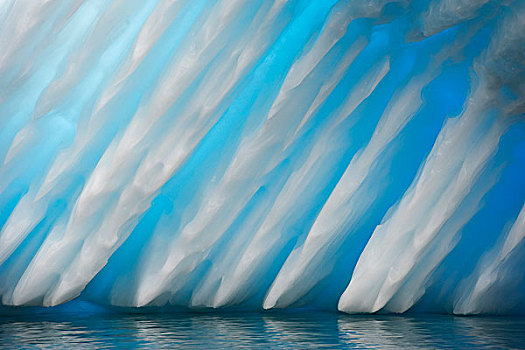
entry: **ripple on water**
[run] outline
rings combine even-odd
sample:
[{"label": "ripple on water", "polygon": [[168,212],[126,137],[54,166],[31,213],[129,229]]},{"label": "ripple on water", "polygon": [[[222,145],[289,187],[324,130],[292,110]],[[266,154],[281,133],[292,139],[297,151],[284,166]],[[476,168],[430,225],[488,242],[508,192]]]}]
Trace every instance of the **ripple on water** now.
[{"label": "ripple on water", "polygon": [[0,348],[40,348],[45,349],[74,348],[165,348],[200,349],[248,348],[288,349],[295,348],[367,348],[371,349],[400,348],[458,348],[489,349],[525,348],[525,318],[509,317],[461,317],[434,315],[418,316],[355,316],[321,313],[282,314],[278,313],[243,314],[129,314],[31,315],[5,316],[0,318]]}]

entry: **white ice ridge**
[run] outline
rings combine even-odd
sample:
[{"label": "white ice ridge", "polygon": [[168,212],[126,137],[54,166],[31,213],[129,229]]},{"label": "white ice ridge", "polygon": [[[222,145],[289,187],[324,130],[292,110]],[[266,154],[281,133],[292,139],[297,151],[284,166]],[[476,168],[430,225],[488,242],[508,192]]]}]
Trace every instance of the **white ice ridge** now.
[{"label": "white ice ridge", "polygon": [[525,0],[58,0],[7,0],[0,3],[0,311],[7,306],[55,306],[75,299],[120,307],[164,307],[241,309],[304,308],[360,313],[422,311],[464,314],[525,312]]}]

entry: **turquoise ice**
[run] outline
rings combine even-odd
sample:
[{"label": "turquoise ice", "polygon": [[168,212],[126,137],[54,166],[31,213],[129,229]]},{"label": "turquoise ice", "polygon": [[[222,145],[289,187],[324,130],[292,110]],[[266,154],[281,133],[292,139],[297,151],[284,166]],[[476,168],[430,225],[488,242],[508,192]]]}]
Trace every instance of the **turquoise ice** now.
[{"label": "turquoise ice", "polygon": [[169,306],[195,309],[216,308],[250,310],[282,308],[307,308],[355,313],[426,311],[465,314],[525,313],[525,0],[466,0],[62,0],[58,1],[6,0],[0,3],[0,298],[2,306],[56,306],[72,300],[121,307]]}]

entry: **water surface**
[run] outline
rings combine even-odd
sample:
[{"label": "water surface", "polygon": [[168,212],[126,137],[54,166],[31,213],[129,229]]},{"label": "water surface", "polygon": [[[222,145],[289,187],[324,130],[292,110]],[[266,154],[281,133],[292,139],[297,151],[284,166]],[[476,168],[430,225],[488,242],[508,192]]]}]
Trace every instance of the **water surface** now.
[{"label": "water surface", "polygon": [[525,348],[525,319],[513,317],[462,317],[435,315],[401,316],[376,315],[372,316],[355,316],[327,313],[302,313],[296,314],[282,313],[221,314],[199,313],[165,314],[68,314],[14,315],[0,317],[0,348],[41,348],[45,349],[68,348],[172,348],[195,349],[254,348],[279,349],[312,348],[342,349],[347,348],[375,349],[396,348],[463,348],[490,349]]}]

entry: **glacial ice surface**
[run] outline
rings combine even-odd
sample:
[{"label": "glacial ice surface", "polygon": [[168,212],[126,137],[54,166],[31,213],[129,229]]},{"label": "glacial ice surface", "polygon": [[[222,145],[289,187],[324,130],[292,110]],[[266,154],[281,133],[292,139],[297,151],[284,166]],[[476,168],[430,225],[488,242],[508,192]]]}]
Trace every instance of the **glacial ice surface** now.
[{"label": "glacial ice surface", "polygon": [[162,306],[235,309],[310,308],[355,313],[425,311],[465,314],[525,312],[525,0],[63,0],[59,1],[5,0],[0,3],[0,292],[2,306],[54,306],[73,300],[123,307]]}]

